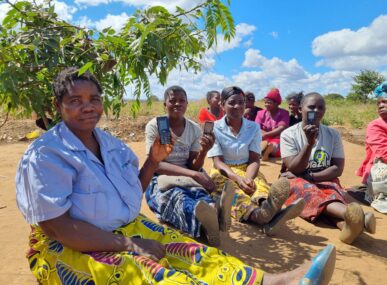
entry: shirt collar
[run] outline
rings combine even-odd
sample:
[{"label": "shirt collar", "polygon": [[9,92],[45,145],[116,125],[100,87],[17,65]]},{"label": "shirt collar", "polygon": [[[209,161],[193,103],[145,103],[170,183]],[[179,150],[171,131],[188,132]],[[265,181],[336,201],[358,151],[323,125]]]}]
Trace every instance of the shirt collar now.
[{"label": "shirt collar", "polygon": [[[62,121],[57,126],[59,135],[64,145],[69,149],[75,151],[85,151],[87,150],[85,146],[75,134],[68,128],[66,124]],[[117,144],[103,139],[103,136],[101,136],[101,130],[97,128],[96,127],[93,131],[93,132],[97,140],[100,145],[101,150],[104,149],[108,151],[112,150],[116,148],[117,148]]]},{"label": "shirt collar", "polygon": [[[246,128],[249,129],[253,127],[254,127],[255,122],[251,123],[250,122],[250,121],[243,117],[242,120],[242,125],[241,129],[239,133],[240,134],[245,131]],[[222,130],[225,129],[225,130],[229,129],[229,128],[226,122],[226,115],[219,120],[218,128]]]}]

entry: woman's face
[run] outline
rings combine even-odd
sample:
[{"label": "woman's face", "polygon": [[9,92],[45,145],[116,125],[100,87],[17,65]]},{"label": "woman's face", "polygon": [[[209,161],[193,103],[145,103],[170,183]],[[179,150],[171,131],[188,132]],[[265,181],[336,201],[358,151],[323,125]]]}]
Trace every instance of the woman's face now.
[{"label": "woman's face", "polygon": [[380,117],[384,120],[387,120],[387,98],[385,97],[379,97],[377,100],[378,113]]},{"label": "woman's face", "polygon": [[278,109],[278,104],[274,101],[270,99],[266,98],[264,99],[264,103],[266,110],[270,112],[270,111],[274,111]]},{"label": "woman's face", "polygon": [[255,96],[251,94],[250,94],[248,95],[247,95],[245,99],[246,99],[245,106],[246,104],[246,108],[253,108],[255,103]]},{"label": "woman's face", "polygon": [[186,111],[188,103],[185,93],[180,91],[176,91],[174,92],[168,96],[164,104],[166,108],[168,115],[169,118],[174,119],[178,119],[184,117],[184,115]]},{"label": "woman's face", "polygon": [[57,111],[61,114],[62,119],[73,133],[77,133],[86,131],[88,132],[93,130],[98,122],[103,112],[102,98],[97,87],[93,82],[84,80],[75,80],[73,86],[70,87],[67,94],[63,96],[62,100],[55,103]]},{"label": "woman's face", "polygon": [[313,96],[308,96],[304,101],[302,106],[300,107],[300,111],[302,115],[302,119],[304,124],[307,124],[307,112],[309,111],[313,111],[316,113],[315,116],[315,125],[319,125],[324,115],[326,110],[325,101],[322,97],[323,96],[315,95],[311,95]]},{"label": "woman's face", "polygon": [[297,114],[299,110],[299,106],[300,106],[299,104],[296,100],[292,99],[291,98],[288,102],[288,106],[290,111],[291,111],[292,114]]},{"label": "woman's face", "polygon": [[245,99],[243,94],[236,94],[231,96],[223,103],[223,107],[226,114],[228,118],[235,119],[241,119],[243,116],[245,108]]},{"label": "woman's face", "polygon": [[220,105],[220,100],[221,98],[219,93],[212,93],[212,95],[208,102],[210,107],[216,107],[214,108],[218,107],[219,109]]}]

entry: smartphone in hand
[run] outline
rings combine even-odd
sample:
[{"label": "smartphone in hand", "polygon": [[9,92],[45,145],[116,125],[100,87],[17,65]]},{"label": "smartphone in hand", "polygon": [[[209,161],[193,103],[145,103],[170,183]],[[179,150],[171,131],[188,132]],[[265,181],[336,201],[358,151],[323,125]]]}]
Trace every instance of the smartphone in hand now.
[{"label": "smartphone in hand", "polygon": [[158,130],[160,138],[160,143],[163,145],[172,143],[171,142],[171,133],[170,129],[169,120],[167,116],[159,116],[161,117],[157,117],[157,122]]},{"label": "smartphone in hand", "polygon": [[203,126],[203,133],[206,134],[211,134],[213,132],[214,122],[212,121],[205,121],[204,125]]},{"label": "smartphone in hand", "polygon": [[313,125],[315,124],[315,120],[316,112],[314,111],[308,111],[307,114],[307,124],[309,125]]}]

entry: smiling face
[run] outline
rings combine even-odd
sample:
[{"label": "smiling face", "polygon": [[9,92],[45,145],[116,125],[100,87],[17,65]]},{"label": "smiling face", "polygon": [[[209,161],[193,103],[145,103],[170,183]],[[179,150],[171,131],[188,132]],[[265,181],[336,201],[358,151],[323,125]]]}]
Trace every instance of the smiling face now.
[{"label": "smiling face", "polygon": [[273,111],[277,110],[278,108],[278,104],[274,101],[268,98],[264,98],[264,101],[265,109],[270,112]]},{"label": "smiling face", "polygon": [[188,103],[187,98],[185,93],[181,91],[172,91],[166,98],[164,105],[166,108],[168,115],[169,119],[178,119],[183,118],[186,111]]},{"label": "smiling face", "polygon": [[379,97],[377,100],[378,113],[381,118],[386,121],[387,121],[387,98],[385,97]]},{"label": "smiling face", "polygon": [[314,122],[315,120],[315,125],[319,125],[325,113],[326,109],[325,102],[324,98],[320,95],[316,93],[315,93],[311,95],[307,95],[304,99],[301,106],[300,107],[300,112],[302,115],[302,120],[304,125],[307,125],[307,113],[308,111],[312,111],[316,112]]},{"label": "smiling face", "polygon": [[290,111],[292,115],[298,114],[300,104],[299,106],[299,104],[295,99],[292,99],[288,100],[288,106]]},{"label": "smiling face", "polygon": [[93,130],[98,122],[103,112],[102,97],[96,85],[92,81],[84,80],[75,80],[73,85],[67,88],[68,92],[60,100],[56,100],[55,105],[57,110],[61,115],[63,121],[73,133],[77,134],[80,132],[89,132]]},{"label": "smiling face", "polygon": [[241,119],[243,116],[245,108],[245,98],[243,94],[242,93],[240,94],[236,94],[229,97],[222,105],[225,112],[228,118],[233,119]]}]

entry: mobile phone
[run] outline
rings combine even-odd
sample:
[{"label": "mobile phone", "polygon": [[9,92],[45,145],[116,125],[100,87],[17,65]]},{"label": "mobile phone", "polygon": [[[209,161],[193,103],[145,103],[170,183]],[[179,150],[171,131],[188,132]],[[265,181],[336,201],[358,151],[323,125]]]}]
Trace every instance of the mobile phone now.
[{"label": "mobile phone", "polygon": [[171,142],[171,134],[170,129],[169,120],[167,116],[159,116],[161,117],[157,117],[157,122],[158,130],[160,138],[160,143],[163,145],[172,143]]},{"label": "mobile phone", "polygon": [[308,111],[307,114],[307,124],[312,125],[316,124],[315,123],[315,118],[316,112],[314,111]]},{"label": "mobile phone", "polygon": [[205,121],[203,128],[203,133],[206,134],[211,134],[213,132],[214,122],[212,121]]}]

